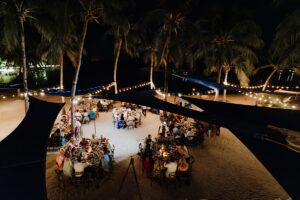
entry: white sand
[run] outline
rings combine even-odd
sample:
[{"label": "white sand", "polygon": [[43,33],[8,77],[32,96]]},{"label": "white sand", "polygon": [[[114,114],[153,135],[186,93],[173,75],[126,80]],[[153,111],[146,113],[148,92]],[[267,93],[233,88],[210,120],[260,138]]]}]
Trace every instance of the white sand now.
[{"label": "white sand", "polygon": [[25,107],[24,102],[25,101],[16,99],[2,100],[1,98],[0,103],[0,141],[1,141],[9,135],[20,123],[23,119],[25,115]]},{"label": "white sand", "polygon": [[[136,155],[138,151],[138,144],[143,142],[145,137],[150,133],[153,137],[153,138],[157,136],[158,129],[160,122],[158,115],[153,114],[147,111],[147,117],[142,116],[142,124],[137,127],[139,128],[129,129],[118,129],[113,126],[112,117],[112,112],[100,112],[100,117],[96,119],[96,131],[98,138],[101,134],[105,137],[109,138],[111,144],[115,144],[115,159],[118,161],[125,159],[132,155]],[[83,137],[91,138],[91,135],[95,132],[94,123],[92,120],[88,125],[83,124],[82,129],[83,133]]]}]

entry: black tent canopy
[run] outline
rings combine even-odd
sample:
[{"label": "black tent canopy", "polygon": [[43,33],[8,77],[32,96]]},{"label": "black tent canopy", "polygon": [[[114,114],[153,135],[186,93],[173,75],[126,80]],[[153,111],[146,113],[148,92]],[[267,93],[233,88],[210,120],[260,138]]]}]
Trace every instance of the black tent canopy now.
[{"label": "black tent canopy", "polygon": [[43,101],[30,97],[30,107],[24,119],[14,131],[2,141],[0,143],[0,152],[2,152],[0,164],[0,199],[6,200],[7,199],[25,199],[36,200],[47,199],[47,196],[45,180],[45,167],[47,143],[53,124],[57,116],[63,105],[64,104],[51,103]]},{"label": "black tent canopy", "polygon": [[[262,138],[260,139],[255,138],[257,130],[253,130],[252,134],[246,134],[241,128],[241,131],[233,131],[233,134],[239,138],[243,144],[245,144],[250,150],[264,165],[275,178],[286,190],[292,197],[296,199],[300,197],[299,183],[300,177],[300,154],[289,149],[285,146],[270,142]],[[216,102],[186,97],[183,98],[188,101],[210,113],[224,118],[225,117],[232,119],[240,119],[237,121],[248,121],[254,126],[259,124],[262,126],[272,125],[300,131],[299,123],[300,115],[300,111],[261,107],[226,103],[222,102]],[[268,130],[266,130],[263,134],[268,133]],[[233,124],[233,126],[237,126],[240,124]],[[272,132],[270,136],[275,135]]]},{"label": "black tent canopy", "polygon": [[214,114],[220,117],[228,118],[233,119],[239,119],[239,121],[245,121],[250,122],[253,124],[260,124],[263,126],[271,125],[279,127],[288,128],[288,129],[300,131],[299,121],[300,117],[300,111],[296,110],[282,109],[276,108],[260,107],[256,106],[244,105],[229,103],[205,100],[188,97],[182,97],[186,100],[199,107],[212,114]]}]

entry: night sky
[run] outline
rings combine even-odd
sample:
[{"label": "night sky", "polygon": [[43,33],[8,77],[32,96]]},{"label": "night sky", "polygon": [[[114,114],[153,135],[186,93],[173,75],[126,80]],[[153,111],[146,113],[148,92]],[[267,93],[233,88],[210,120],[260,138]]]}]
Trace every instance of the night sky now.
[{"label": "night sky", "polygon": [[[286,0],[282,1],[278,0],[279,4],[273,4],[274,0],[245,0],[241,1],[237,0],[204,0],[192,0],[189,8],[184,12],[192,21],[196,21],[198,19],[213,15],[212,13],[216,13],[225,11],[229,14],[235,15],[235,11],[246,10],[252,15],[254,19],[260,26],[262,30],[262,35],[265,45],[263,49],[257,52],[260,62],[256,65],[259,66],[268,63],[266,55],[267,57],[268,48],[276,31],[277,26],[285,16],[299,6],[298,0]],[[83,84],[88,80],[94,80],[89,85],[97,84],[99,80],[98,75],[105,82],[112,81],[113,67],[113,36],[105,34],[110,27],[100,24],[93,23],[89,24],[85,45],[86,53],[83,57],[83,67],[80,74],[79,85]],[[146,68],[149,66],[140,59],[132,59],[121,51],[118,70],[118,76],[120,81],[125,80],[125,74],[134,74],[137,68]],[[140,18],[150,11],[157,8],[161,8],[159,5],[160,0],[136,0],[136,18]],[[71,69],[71,64],[67,61],[66,65]],[[95,72],[99,72],[99,68],[102,71],[95,77]],[[177,0],[166,0],[164,1],[172,2]]]},{"label": "night sky", "polygon": [[[295,9],[300,4],[295,0],[285,0],[276,5],[273,0],[246,0],[242,1],[236,0],[204,0],[193,0],[190,7],[187,12],[188,17],[193,20],[199,19],[216,12],[219,10],[240,10],[246,10],[249,12],[253,13],[254,20],[261,26],[263,39],[265,42],[265,46],[263,52],[265,52],[270,44],[274,35],[277,26],[280,22],[287,14]],[[104,36],[105,30],[109,27],[104,27],[98,24],[94,23],[90,24],[85,46],[88,52],[86,58],[94,60],[99,59],[103,60],[112,59],[113,46],[112,38],[108,36]],[[141,17],[148,12],[156,8],[160,8],[158,4],[156,7],[154,2],[159,2],[156,0],[146,0],[144,1],[136,1],[136,7],[139,12],[136,13],[137,17]]]}]

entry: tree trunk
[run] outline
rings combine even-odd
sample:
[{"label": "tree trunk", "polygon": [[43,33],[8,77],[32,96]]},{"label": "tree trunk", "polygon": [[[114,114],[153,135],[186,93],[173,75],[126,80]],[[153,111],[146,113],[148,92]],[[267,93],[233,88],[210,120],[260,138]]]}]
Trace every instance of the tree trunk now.
[{"label": "tree trunk", "polygon": [[220,84],[221,82],[222,70],[222,66],[220,66],[218,70],[217,77],[217,83]]},{"label": "tree trunk", "polygon": [[27,78],[27,74],[26,57],[25,41],[25,37],[24,28],[23,19],[20,17],[19,16],[20,30],[21,48],[22,63],[23,75],[24,94],[25,102],[25,112],[26,114],[29,108],[29,94]]},{"label": "tree trunk", "polygon": [[84,44],[85,39],[87,31],[88,25],[88,20],[84,20],[83,28],[82,33],[80,40],[78,52],[78,61],[77,65],[73,78],[71,93],[71,121],[72,133],[74,136],[75,132],[75,126],[74,122],[75,118],[74,105],[74,101],[76,93],[76,90],[78,79],[80,69],[82,60],[82,55]]},{"label": "tree trunk", "polygon": [[272,73],[270,74],[266,80],[262,89],[262,91],[266,91],[265,90],[269,82],[272,77],[277,71],[277,67],[274,67]]},{"label": "tree trunk", "polygon": [[[224,81],[225,85],[227,85],[228,76],[229,70],[226,70],[225,72],[225,76]],[[223,101],[226,102],[226,95],[227,91],[225,88],[223,91]]]},{"label": "tree trunk", "polygon": [[60,89],[64,89],[63,80],[63,74],[64,60],[64,54],[62,50],[60,57]]},{"label": "tree trunk", "polygon": [[168,93],[168,68],[167,57],[166,60],[165,68],[164,79],[164,86],[165,92],[164,90],[165,96],[164,100],[167,101]]},{"label": "tree trunk", "polygon": [[122,39],[118,39],[117,43],[116,46],[117,44],[117,49],[115,57],[114,68],[114,78],[115,94],[119,93],[118,92],[117,83],[117,69],[119,57],[120,53],[123,40]]},{"label": "tree trunk", "polygon": [[164,100],[167,101],[168,91],[168,47],[171,36],[171,30],[169,30],[168,33],[168,35],[165,42],[163,49],[161,58],[160,63],[161,64],[164,57],[165,57],[165,66],[164,83],[164,91],[165,95]]},{"label": "tree trunk", "polygon": [[153,70],[154,60],[153,62],[154,59],[152,53],[151,54],[151,59],[150,63],[151,61],[150,68],[150,83],[151,89],[156,89],[154,88],[153,79]]}]

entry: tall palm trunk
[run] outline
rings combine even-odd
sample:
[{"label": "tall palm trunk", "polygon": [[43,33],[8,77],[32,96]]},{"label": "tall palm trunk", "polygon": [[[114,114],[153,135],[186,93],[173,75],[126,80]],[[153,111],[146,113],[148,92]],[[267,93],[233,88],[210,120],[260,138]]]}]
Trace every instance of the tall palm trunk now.
[{"label": "tall palm trunk", "polygon": [[165,73],[164,71],[164,86],[165,92],[164,90],[165,96],[164,101],[167,101],[168,93],[168,63],[167,59],[168,59],[166,55]]},{"label": "tall palm trunk", "polygon": [[[229,70],[226,70],[225,73],[224,83],[227,85],[228,76]],[[223,101],[226,101],[226,97],[227,91],[225,88],[223,91]]]},{"label": "tall palm trunk", "polygon": [[272,77],[277,71],[278,70],[277,67],[274,67],[272,72],[268,77],[265,82],[263,86],[262,91],[266,91],[265,90],[269,82]]},{"label": "tall palm trunk", "polygon": [[152,53],[151,52],[150,65],[150,85],[151,89],[154,89],[153,78],[153,73],[154,61],[154,57]]},{"label": "tall palm trunk", "polygon": [[220,84],[221,82],[222,70],[222,66],[220,66],[218,70],[217,77],[217,83]]},{"label": "tall palm trunk", "polygon": [[82,55],[84,44],[85,39],[87,31],[89,21],[87,19],[85,20],[84,21],[82,33],[80,40],[78,52],[78,57],[77,66],[74,75],[72,84],[71,95],[71,121],[72,133],[74,136],[75,130],[74,122],[75,118],[74,101],[75,98],[76,90],[78,79],[80,69],[82,60]]},{"label": "tall palm trunk", "polygon": [[28,98],[29,92],[28,88],[27,75],[26,57],[25,40],[24,26],[22,17],[20,15],[19,19],[20,27],[20,32],[21,46],[22,60],[23,78],[24,91],[25,103],[25,112],[26,114],[29,108],[29,96]]},{"label": "tall palm trunk", "polygon": [[122,45],[123,40],[121,39],[120,38],[117,42],[116,47],[116,52],[114,66],[114,80],[115,90],[115,94],[119,93],[118,92],[117,83],[117,69],[119,57]]},{"label": "tall palm trunk", "polygon": [[63,74],[64,60],[64,54],[62,50],[60,57],[60,88],[63,89],[64,88],[63,79]]},{"label": "tall palm trunk", "polygon": [[165,93],[164,101],[167,101],[168,91],[168,47],[171,36],[171,30],[169,30],[168,33],[163,49],[161,58],[160,63],[161,64],[164,57],[165,59],[165,65],[164,82],[164,95]]}]

